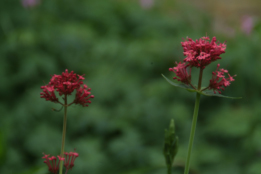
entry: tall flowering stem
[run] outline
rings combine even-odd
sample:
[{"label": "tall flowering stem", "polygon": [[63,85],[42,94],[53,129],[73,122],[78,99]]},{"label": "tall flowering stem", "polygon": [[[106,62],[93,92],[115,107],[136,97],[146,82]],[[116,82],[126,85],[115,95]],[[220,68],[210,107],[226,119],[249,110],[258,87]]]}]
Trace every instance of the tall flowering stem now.
[{"label": "tall flowering stem", "polygon": [[[191,92],[196,92],[196,98],[191,129],[189,141],[188,152],[185,167],[184,174],[188,174],[189,172],[190,161],[193,144],[198,114],[201,94],[208,96],[215,96],[228,98],[235,99],[241,97],[230,97],[221,95],[221,90],[224,91],[226,87],[230,85],[236,75],[231,76],[226,69],[220,68],[220,64],[217,65],[216,71],[212,72],[212,77],[209,81],[209,85],[202,89],[201,85],[203,74],[203,70],[210,64],[222,58],[219,56],[225,52],[226,48],[226,44],[217,42],[216,36],[211,39],[207,36],[201,38],[194,41],[190,38],[187,37],[181,44],[183,48],[183,53],[185,57],[182,62],[176,62],[176,66],[168,69],[173,72],[174,72],[176,76],[172,78],[182,83],[183,84],[178,84],[173,82],[168,79],[163,75],[163,76],[168,82],[174,86],[182,88],[187,90]],[[197,86],[192,84],[191,81],[192,75],[190,70],[194,67],[200,69],[199,77]]]},{"label": "tall flowering stem", "polygon": [[[67,95],[65,95],[64,98],[65,103],[64,104],[64,111],[63,126],[62,138],[61,151],[61,156],[64,157],[64,153],[65,141],[66,130],[67,116],[67,106],[68,108],[67,103]],[[63,161],[60,162],[60,167],[59,174],[62,174],[63,168]]]},{"label": "tall flowering stem", "polygon": [[[66,168],[66,174],[67,174],[68,170],[72,168],[74,166],[74,162],[75,158],[79,156],[79,154],[75,152],[71,152],[69,153],[69,157],[73,157],[69,165],[69,163],[67,159],[67,152],[64,152],[65,146],[66,129],[67,117],[67,107],[73,104],[78,104],[84,106],[82,107],[86,107],[91,103],[90,99],[95,97],[90,93],[91,89],[87,85],[83,84],[84,77],[83,76],[85,75],[78,75],[76,74],[72,71],[69,73],[67,69],[61,74],[63,75],[53,75],[50,81],[47,85],[43,86],[41,86],[42,92],[40,93],[41,97],[46,99],[46,101],[49,101],[60,104],[64,107],[63,130],[62,134],[61,153],[59,157],[59,162],[57,166],[55,165],[56,166],[49,165],[49,161],[51,161],[55,160],[56,163],[56,158],[54,157],[49,158],[45,155],[43,158],[47,160],[43,161],[48,165],[49,169],[49,171],[55,174],[59,171],[59,174],[62,174],[63,168],[63,164]],[[71,95],[74,90],[76,90],[76,93],[75,98],[72,102],[68,104],[67,99],[68,95]],[[55,91],[57,91],[61,97],[62,95],[63,97],[64,103],[61,102],[56,96]],[[66,156],[66,161],[64,164],[64,156]]]}]

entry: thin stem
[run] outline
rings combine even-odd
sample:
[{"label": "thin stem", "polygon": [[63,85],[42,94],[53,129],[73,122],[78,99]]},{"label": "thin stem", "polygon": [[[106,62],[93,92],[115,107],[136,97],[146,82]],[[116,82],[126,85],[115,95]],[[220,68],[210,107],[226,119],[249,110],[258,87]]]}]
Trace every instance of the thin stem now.
[{"label": "thin stem", "polygon": [[205,88],[200,91],[203,91],[209,88],[209,86]]},{"label": "thin stem", "polygon": [[190,83],[189,83],[192,88],[196,90],[198,90]]},{"label": "thin stem", "polygon": [[[67,114],[67,106],[68,108],[67,103],[67,95],[65,95],[64,100],[65,101],[64,106],[64,111],[63,126],[62,140],[61,149],[61,157],[64,157],[64,152],[65,140],[66,130]],[[60,164],[59,169],[60,167],[59,174],[62,174],[63,166],[63,161],[61,161]]]},{"label": "thin stem", "polygon": [[[189,75],[190,79],[191,79],[191,73],[192,68],[190,66]],[[191,80],[190,81],[190,83],[189,83],[191,87],[195,89],[196,91],[197,89],[191,84]]]},{"label": "thin stem", "polygon": [[201,84],[203,75],[203,70],[204,69],[200,68],[200,72],[198,82],[198,88],[199,92],[201,88]]},{"label": "thin stem", "polygon": [[[196,95],[196,99],[195,104],[193,116],[192,124],[190,136],[189,143],[187,158],[185,168],[184,174],[188,174],[189,172],[190,161],[191,153],[193,145],[194,138],[196,127],[197,120],[199,108],[200,100],[200,93],[197,93]],[[200,71],[198,85],[198,91],[200,91],[202,78],[203,74],[203,70],[201,67]]]}]

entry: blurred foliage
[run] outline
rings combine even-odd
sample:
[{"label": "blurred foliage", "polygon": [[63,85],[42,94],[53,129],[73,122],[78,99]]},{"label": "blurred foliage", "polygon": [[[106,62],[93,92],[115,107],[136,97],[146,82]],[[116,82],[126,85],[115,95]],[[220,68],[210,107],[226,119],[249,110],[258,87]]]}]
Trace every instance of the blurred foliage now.
[{"label": "blurred foliage", "polygon": [[[166,174],[162,152],[164,140],[164,128],[168,126],[170,119],[175,118],[176,132],[180,140],[179,150],[175,159],[173,171],[183,173],[193,111],[195,94],[173,87],[162,78],[161,72],[169,78],[175,75],[167,70],[174,66],[174,61],[181,61],[183,57],[181,42],[187,35],[194,39],[202,37],[207,33],[210,37],[216,35],[218,40],[222,42],[227,41],[227,49],[222,59],[207,67],[202,81],[207,84],[212,72],[218,62],[232,74],[237,74],[236,80],[222,94],[230,96],[243,96],[242,100],[234,100],[202,96],[199,112],[199,117],[192,156],[191,174],[259,174],[261,170],[261,106],[260,96],[261,76],[259,72],[261,68],[261,53],[260,49],[261,25],[257,24],[250,37],[238,32],[234,38],[211,32],[211,17],[190,6],[173,1],[168,5],[160,1],[151,9],[143,9],[136,1],[98,0],[80,0],[76,2],[69,0],[43,1],[37,7],[24,9],[19,1],[12,0],[8,1],[0,1],[0,80],[0,108],[1,112],[0,123],[0,173],[7,174],[43,174],[47,173],[47,166],[43,163],[42,152],[55,155],[60,153],[62,122],[62,112],[53,112],[51,108],[59,108],[59,106],[40,98],[41,86],[48,82],[51,74],[59,74],[66,69],[74,71],[79,74],[85,74],[86,82],[95,96],[92,104],[87,108],[75,106],[69,108],[67,133],[65,150],[70,151],[76,148],[79,155],[72,173],[83,174],[87,173],[140,174],[144,173],[157,174]],[[164,8],[172,9],[164,13]],[[196,70],[193,75],[197,76]]]}]

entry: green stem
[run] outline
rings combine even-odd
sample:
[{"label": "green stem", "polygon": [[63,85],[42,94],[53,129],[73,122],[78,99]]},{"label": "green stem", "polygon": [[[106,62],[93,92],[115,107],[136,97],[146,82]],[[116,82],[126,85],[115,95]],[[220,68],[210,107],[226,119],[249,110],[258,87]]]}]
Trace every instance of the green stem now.
[{"label": "green stem", "polygon": [[[185,168],[184,174],[188,174],[189,172],[190,161],[192,148],[193,146],[194,137],[195,133],[197,120],[199,108],[200,100],[200,93],[197,93],[196,95],[196,99],[195,104],[193,116],[192,124],[190,136],[189,143],[187,158]],[[198,83],[198,91],[200,91],[201,87],[201,83],[203,74],[203,70],[201,67],[200,71]]]},{"label": "green stem", "polygon": [[168,167],[168,174],[171,174],[172,170],[172,169],[169,165]]},{"label": "green stem", "polygon": [[[64,152],[65,140],[66,130],[67,114],[67,106],[68,108],[67,103],[67,95],[65,95],[64,102],[65,100],[64,107],[64,112],[63,127],[62,139],[61,150],[61,157],[64,157]],[[59,174],[62,174],[63,166],[63,161],[60,161],[60,167]]]},{"label": "green stem", "polygon": [[193,116],[193,118],[191,130],[189,142],[189,145],[187,157],[185,168],[185,170],[184,174],[188,174],[189,170],[190,160],[191,154],[194,138],[196,126],[198,114],[200,99],[200,93],[197,93],[196,98],[195,106]]},{"label": "green stem", "polygon": [[198,82],[198,90],[199,92],[201,88],[201,84],[203,75],[203,70],[204,69],[200,68],[200,72]]}]

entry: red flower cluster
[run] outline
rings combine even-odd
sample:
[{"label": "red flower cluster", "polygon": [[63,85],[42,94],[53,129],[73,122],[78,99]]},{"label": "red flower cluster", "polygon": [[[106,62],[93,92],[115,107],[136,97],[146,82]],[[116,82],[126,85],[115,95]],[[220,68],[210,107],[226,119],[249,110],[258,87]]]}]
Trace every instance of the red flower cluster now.
[{"label": "red flower cluster", "polygon": [[208,40],[209,40],[209,37],[203,37],[198,40],[194,41],[190,38],[188,38],[183,42],[181,42],[184,52],[184,56],[188,56],[184,59],[184,62],[188,62],[188,65],[192,67],[196,67],[203,68],[212,62],[218,59],[221,59],[220,54],[225,53],[226,46],[225,43],[219,43],[221,44],[216,43],[216,37],[213,37],[210,43]]},{"label": "red flower cluster", "polygon": [[[224,69],[220,69],[219,70],[220,64],[217,65],[217,70],[214,72],[212,72],[212,80],[211,78],[210,83],[208,89],[213,89],[215,94],[217,90],[220,94],[221,93],[220,89],[224,90],[224,86],[225,87],[229,86],[231,81],[235,81],[234,80],[233,76],[234,77],[237,75],[231,76],[232,75],[228,74],[228,71]],[[226,79],[224,73],[227,73],[229,77],[227,78]]]},{"label": "red flower cluster", "polygon": [[50,172],[55,174],[59,171],[59,167],[60,161],[64,161],[66,159],[59,156],[57,156],[59,160],[56,166],[56,159],[58,159],[54,156],[53,156],[49,158],[48,159],[49,155],[43,154],[45,155],[41,158],[45,159],[44,163],[46,163],[49,169],[48,169]]},{"label": "red flower cluster", "polygon": [[76,94],[75,99],[70,105],[74,103],[79,104],[83,106],[88,106],[89,103],[91,103],[90,98],[94,98],[94,96],[90,93],[91,88],[89,88],[85,85],[83,85],[84,75],[79,75],[75,74],[72,70],[69,74],[67,69],[61,74],[63,75],[53,75],[48,85],[42,86],[41,85],[41,89],[44,91],[40,93],[42,99],[43,98],[44,98],[48,101],[56,102],[60,103],[58,99],[55,94],[55,89],[59,94],[60,96],[65,95],[71,95],[71,93],[75,90],[76,90]]},{"label": "red flower cluster", "polygon": [[[177,63],[176,61],[177,66],[172,68],[169,68],[169,71],[173,71],[176,75],[178,77],[173,77],[173,79],[178,79],[176,80],[183,82],[181,83],[190,84],[191,80],[191,72],[190,70],[189,74],[186,69],[189,66],[184,64],[186,63]],[[191,70],[191,68],[189,69]]]},{"label": "red flower cluster", "polygon": [[[184,55],[186,56],[183,61],[185,61],[183,63],[179,62],[179,63],[176,62],[177,66],[172,68],[169,68],[169,71],[173,71],[176,75],[177,76],[172,79],[176,79],[179,81],[183,83],[191,86],[195,89],[196,89],[191,83],[191,68],[194,67],[200,68],[203,71],[205,67],[211,63],[212,62],[218,59],[221,59],[220,54],[225,53],[226,46],[225,43],[219,43],[221,44],[216,43],[216,37],[212,38],[211,42],[208,41],[210,37],[203,37],[198,40],[194,41],[190,38],[188,38],[183,42],[181,42],[184,51]],[[218,67],[216,71],[212,73],[212,78],[208,87],[202,90],[202,91],[208,89],[213,89],[215,94],[217,90],[220,94],[221,93],[220,89],[223,90],[225,89],[223,88],[229,86],[231,81],[234,81],[234,77],[237,75],[231,76],[229,75],[227,70],[222,69],[218,70],[220,66],[218,63]],[[227,79],[223,74],[227,73],[229,77]],[[189,68],[189,72],[188,73],[187,68]]]},{"label": "red flower cluster", "polygon": [[59,160],[57,164],[56,163],[56,159],[58,159],[54,156],[53,156],[49,158],[48,159],[49,155],[43,154],[45,155],[41,158],[45,159],[44,163],[46,163],[49,169],[48,170],[52,173],[56,174],[59,170],[59,167],[60,161],[64,161],[64,165],[67,171],[73,167],[74,167],[74,163],[75,159],[79,156],[79,154],[75,152],[65,152],[65,154],[64,152],[65,158],[58,156],[57,156]]},{"label": "red flower cluster", "polygon": [[74,152],[68,152],[70,153],[66,152],[64,153],[65,155],[65,161],[64,165],[67,170],[72,169],[73,165],[74,167],[74,163],[75,159],[80,155],[78,153]]}]

